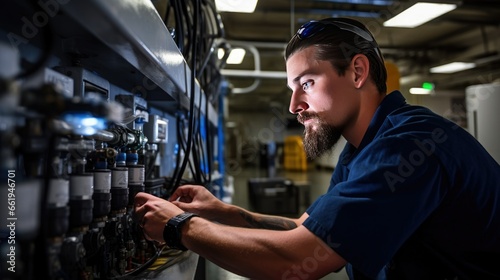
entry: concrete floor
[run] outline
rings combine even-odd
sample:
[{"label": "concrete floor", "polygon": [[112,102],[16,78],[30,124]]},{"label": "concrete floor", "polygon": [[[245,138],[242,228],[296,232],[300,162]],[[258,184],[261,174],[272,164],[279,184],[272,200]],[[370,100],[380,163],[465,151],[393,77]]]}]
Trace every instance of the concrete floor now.
[{"label": "concrete floor", "polygon": [[[275,171],[275,177],[281,177],[293,180],[294,184],[299,186],[300,194],[300,207],[299,214],[304,212],[308,205],[327,190],[332,172],[332,170],[324,170],[326,169],[317,170],[311,167],[310,170],[302,172],[280,171]],[[248,180],[251,178],[263,178],[268,177],[268,170],[251,167],[237,170],[229,173],[234,179],[234,192],[231,203],[250,210],[255,210],[251,205],[249,197]],[[208,261],[204,261],[205,265],[205,279],[212,280],[237,280],[248,279],[232,273],[225,270]],[[347,280],[348,278],[344,270],[326,276],[321,280]],[[203,259],[200,264],[202,266]]]}]

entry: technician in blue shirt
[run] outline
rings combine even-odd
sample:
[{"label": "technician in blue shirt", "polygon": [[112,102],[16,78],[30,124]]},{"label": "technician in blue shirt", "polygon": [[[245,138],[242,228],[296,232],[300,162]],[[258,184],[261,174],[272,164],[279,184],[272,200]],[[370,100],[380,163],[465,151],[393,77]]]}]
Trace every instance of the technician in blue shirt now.
[{"label": "technician in blue shirt", "polygon": [[[288,85],[292,91],[290,110],[305,127],[304,144],[307,155],[312,159],[331,149],[342,135],[347,141],[331,180],[328,192],[316,200],[299,219],[262,215],[220,202],[201,186],[182,185],[168,201],[143,193],[136,195],[136,214],[142,225],[146,237],[176,248],[187,248],[224,268],[247,277],[262,279],[318,279],[345,266],[351,279],[500,279],[500,166],[470,134],[455,124],[422,107],[408,105],[399,91],[386,94],[386,73],[383,58],[373,37],[363,25],[354,20],[337,18],[310,22],[302,26],[288,44],[286,54]],[[175,216],[182,221],[177,234],[164,232],[165,224]],[[199,215],[182,215],[185,211]]]}]

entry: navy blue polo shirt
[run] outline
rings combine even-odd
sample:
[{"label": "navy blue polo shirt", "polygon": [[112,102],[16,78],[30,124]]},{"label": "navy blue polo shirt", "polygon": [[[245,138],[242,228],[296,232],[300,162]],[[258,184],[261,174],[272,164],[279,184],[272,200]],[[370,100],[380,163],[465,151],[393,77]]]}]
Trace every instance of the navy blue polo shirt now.
[{"label": "navy blue polo shirt", "polygon": [[500,166],[468,132],[452,122],[423,107],[408,105],[400,92],[396,91],[386,96],[377,110],[358,149],[347,143],[332,176],[329,189],[308,208],[309,218],[302,224],[320,238],[349,263],[347,269],[351,277],[355,274],[357,279],[432,279],[425,277],[440,275],[448,277],[452,275],[465,279],[469,274],[476,278],[480,275],[491,276],[500,264]]}]

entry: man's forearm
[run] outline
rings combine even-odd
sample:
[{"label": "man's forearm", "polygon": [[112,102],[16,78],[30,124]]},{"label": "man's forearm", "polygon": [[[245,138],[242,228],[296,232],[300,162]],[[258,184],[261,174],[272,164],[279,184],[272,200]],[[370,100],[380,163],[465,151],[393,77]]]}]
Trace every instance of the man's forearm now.
[{"label": "man's forearm", "polygon": [[260,214],[251,212],[239,207],[232,205],[226,205],[226,207],[218,217],[217,221],[223,224],[240,227],[263,229],[282,230],[288,230],[293,229],[297,227],[297,221],[293,219],[284,217]]},{"label": "man's forearm", "polygon": [[[306,279],[301,277],[306,275],[311,279],[318,279],[330,272],[335,271],[345,264],[344,260],[337,255],[334,251],[304,227],[300,226],[290,230],[282,231],[228,226],[214,223],[199,217],[194,217],[183,227],[181,238],[183,245],[221,267],[246,277],[264,279],[281,279],[285,276],[289,279]],[[316,259],[317,267],[312,271],[302,271],[303,260]]]},{"label": "man's forearm", "polygon": [[284,217],[263,215],[262,214],[252,213],[243,209],[239,209],[239,214],[246,223],[249,228],[269,229],[276,230],[289,230],[297,227],[297,224],[293,220]]}]

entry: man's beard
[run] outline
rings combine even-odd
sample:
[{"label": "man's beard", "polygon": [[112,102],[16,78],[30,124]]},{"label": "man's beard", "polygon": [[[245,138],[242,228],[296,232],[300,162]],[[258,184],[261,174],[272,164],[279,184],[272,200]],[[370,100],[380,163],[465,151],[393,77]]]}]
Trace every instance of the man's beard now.
[{"label": "man's beard", "polygon": [[300,116],[300,114],[297,118],[302,124],[304,120],[313,118],[319,120],[314,127],[311,125],[305,127],[304,132],[304,147],[307,158],[311,160],[318,158],[326,152],[331,150],[341,137],[341,132],[336,128],[325,123],[316,115],[306,115]]}]

